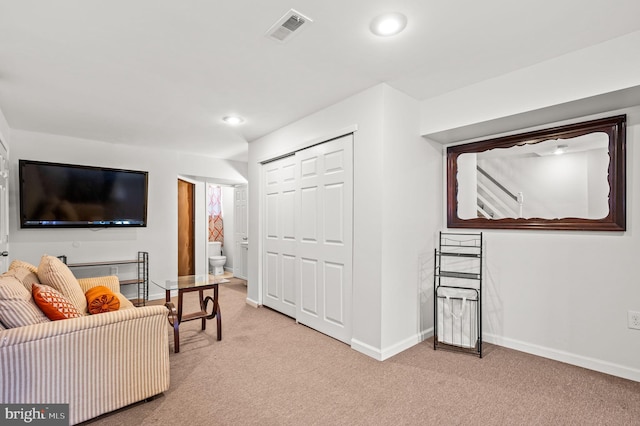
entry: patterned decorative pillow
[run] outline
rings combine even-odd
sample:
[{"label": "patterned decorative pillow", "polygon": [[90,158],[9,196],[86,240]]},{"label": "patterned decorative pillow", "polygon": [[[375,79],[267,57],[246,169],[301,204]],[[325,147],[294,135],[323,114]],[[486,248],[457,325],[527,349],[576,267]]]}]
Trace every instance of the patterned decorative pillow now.
[{"label": "patterned decorative pillow", "polygon": [[32,291],[34,301],[46,316],[52,321],[64,319],[81,317],[83,316],[67,298],[59,292],[53,288],[45,285],[33,284]]},{"label": "patterned decorative pillow", "polygon": [[118,310],[120,307],[120,301],[117,295],[108,288],[104,286],[96,286],[89,289],[85,294],[88,305],[88,310],[90,314],[95,314],[109,312]]},{"label": "patterned decorative pillow", "polygon": [[45,322],[49,322],[49,320],[35,303],[30,294],[18,279],[6,273],[0,277],[0,321],[4,327],[9,328],[20,327]]},{"label": "patterned decorative pillow", "polygon": [[78,311],[84,314],[87,312],[87,301],[84,293],[79,283],[71,271],[61,260],[54,256],[43,255],[37,270],[38,278],[42,284],[49,286],[55,289],[71,301]]}]

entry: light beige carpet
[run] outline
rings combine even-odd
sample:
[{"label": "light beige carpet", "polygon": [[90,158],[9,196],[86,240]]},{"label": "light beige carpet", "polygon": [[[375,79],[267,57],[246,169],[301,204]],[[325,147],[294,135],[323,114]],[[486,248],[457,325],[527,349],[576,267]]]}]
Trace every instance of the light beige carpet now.
[{"label": "light beige carpet", "polygon": [[456,353],[433,350],[430,342],[423,342],[383,362],[376,361],[351,349],[346,345],[295,322],[290,318],[265,308],[256,309],[245,304],[246,287],[236,280],[220,289],[223,333],[222,342],[215,339],[215,322],[210,321],[205,332],[199,331],[199,321],[186,322],[181,329],[181,352],[175,355],[171,346],[171,385],[168,391],[153,401],[134,405],[89,422],[94,425],[420,425],[440,424],[479,425],[640,425],[640,383],[630,381],[488,344],[483,359]]},{"label": "light beige carpet", "polygon": [[232,272],[228,271],[225,271],[223,274],[219,275],[216,276],[216,277],[225,279],[229,279],[234,277]]}]

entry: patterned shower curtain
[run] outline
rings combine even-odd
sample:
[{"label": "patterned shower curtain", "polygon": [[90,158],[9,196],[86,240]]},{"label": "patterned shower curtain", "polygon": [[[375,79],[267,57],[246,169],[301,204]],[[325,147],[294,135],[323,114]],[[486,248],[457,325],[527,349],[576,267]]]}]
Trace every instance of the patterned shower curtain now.
[{"label": "patterned shower curtain", "polygon": [[209,234],[208,241],[211,242],[217,241],[223,244],[224,236],[221,199],[222,195],[221,187],[218,186],[208,185],[207,190],[207,197],[208,201],[207,205],[209,229]]}]

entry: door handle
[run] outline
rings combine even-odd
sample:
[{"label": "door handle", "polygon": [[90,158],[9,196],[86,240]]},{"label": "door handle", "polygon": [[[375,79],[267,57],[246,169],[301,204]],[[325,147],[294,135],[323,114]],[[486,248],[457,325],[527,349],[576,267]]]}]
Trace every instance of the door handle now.
[{"label": "door handle", "polygon": [[8,251],[2,251],[1,253],[0,251],[0,256],[5,257],[6,257],[10,254],[9,253]]}]

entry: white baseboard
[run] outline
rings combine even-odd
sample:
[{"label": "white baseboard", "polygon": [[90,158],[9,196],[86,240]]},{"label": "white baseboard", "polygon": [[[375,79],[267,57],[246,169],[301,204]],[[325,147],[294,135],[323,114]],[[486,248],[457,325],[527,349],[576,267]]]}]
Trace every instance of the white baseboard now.
[{"label": "white baseboard", "polygon": [[383,361],[406,350],[430,337],[433,333],[433,328],[428,329],[423,331],[385,348],[379,349],[355,339],[351,339],[351,348],[379,361]]},{"label": "white baseboard", "polygon": [[357,351],[377,360],[382,362],[382,355],[381,350],[372,346],[352,338],[351,341],[351,348]]},{"label": "white baseboard", "polygon": [[[483,338],[485,342],[565,363],[630,380],[640,382],[640,369],[633,368],[568,352],[532,344],[487,333],[483,333]],[[383,361],[419,343],[432,336],[434,329],[432,327],[384,349],[377,348],[355,339],[351,339],[351,348],[379,361]]]},{"label": "white baseboard", "polygon": [[385,360],[413,346],[421,342],[420,335],[416,334],[412,336],[382,350],[382,360]]},{"label": "white baseboard", "polygon": [[247,297],[246,300],[246,304],[247,304],[255,308],[257,308],[261,305],[259,303]]},{"label": "white baseboard", "polygon": [[432,337],[434,334],[434,327],[431,327],[427,329],[422,331],[420,334],[420,341],[423,341],[430,337]]},{"label": "white baseboard", "polygon": [[638,382],[640,382],[640,370],[633,368],[593,358],[586,357],[568,352],[558,350],[528,343],[487,333],[483,333],[483,340],[486,342],[542,357],[551,359],[573,365],[592,370]]}]

